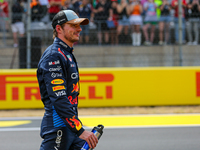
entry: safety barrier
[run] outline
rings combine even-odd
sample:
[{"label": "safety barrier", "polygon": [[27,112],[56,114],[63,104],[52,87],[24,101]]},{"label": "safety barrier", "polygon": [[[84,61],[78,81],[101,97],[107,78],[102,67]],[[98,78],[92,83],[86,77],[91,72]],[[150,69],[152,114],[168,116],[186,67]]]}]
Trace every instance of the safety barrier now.
[{"label": "safety barrier", "polygon": [[[200,105],[200,67],[144,67],[142,68],[80,68],[80,86],[79,107],[107,107],[130,106],[147,106],[170,105]],[[31,69],[27,70],[23,69],[16,70],[0,70],[0,109],[20,109],[39,108],[43,108],[43,105],[40,99],[40,93],[36,76],[36,69]]]}]

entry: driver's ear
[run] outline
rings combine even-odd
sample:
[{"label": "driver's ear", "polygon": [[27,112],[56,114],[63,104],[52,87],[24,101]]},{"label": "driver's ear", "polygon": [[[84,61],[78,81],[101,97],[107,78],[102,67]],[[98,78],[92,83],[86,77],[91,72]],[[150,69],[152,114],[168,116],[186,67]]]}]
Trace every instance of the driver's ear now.
[{"label": "driver's ear", "polygon": [[62,29],[61,25],[56,25],[56,29],[57,33],[59,33],[63,30]]}]

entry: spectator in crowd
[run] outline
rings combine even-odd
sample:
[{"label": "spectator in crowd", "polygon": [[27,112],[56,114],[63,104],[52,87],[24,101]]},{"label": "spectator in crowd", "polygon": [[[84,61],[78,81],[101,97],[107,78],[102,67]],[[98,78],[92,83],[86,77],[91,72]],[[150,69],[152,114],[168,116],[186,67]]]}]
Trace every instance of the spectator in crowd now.
[{"label": "spectator in crowd", "polygon": [[116,0],[111,0],[111,7],[110,11],[111,17],[110,22],[111,20],[111,27],[109,27],[110,29],[110,34],[111,44],[113,45],[117,45],[119,41],[118,40],[117,32],[116,32],[118,24],[118,18],[119,18],[117,10],[118,1]]},{"label": "spectator in crowd", "polygon": [[143,7],[144,7],[144,3],[148,2],[146,1],[148,0],[140,0],[140,2],[142,6]]},{"label": "spectator in crowd", "polygon": [[144,4],[149,0],[140,0],[140,2],[142,6],[143,10],[142,14],[142,18],[146,17],[145,16],[146,11],[144,9]]},{"label": "spectator in crowd", "polygon": [[61,0],[61,6],[64,6],[66,1],[69,1],[67,0]]},{"label": "spectator in crowd", "polygon": [[39,4],[40,6],[40,1],[38,0],[31,0],[30,5],[31,8]]},{"label": "spectator in crowd", "polygon": [[132,34],[131,33],[132,41],[132,45],[135,46],[140,46],[141,44],[141,35],[140,28],[143,22],[142,21],[142,16],[141,16],[143,9],[141,4],[139,0],[130,0],[129,7],[129,12],[130,16],[129,18]]},{"label": "spectator in crowd", "polygon": [[[175,11],[174,15],[175,31],[175,43],[179,43],[179,33],[178,35],[179,30],[178,15],[179,11],[178,13],[178,0],[172,0],[171,7],[172,5],[172,7]],[[182,0],[182,43],[183,43],[187,42],[185,40],[185,22],[186,24],[185,19],[185,9],[187,5],[186,0]]]},{"label": "spectator in crowd", "polygon": [[41,7],[41,18],[42,18],[47,14],[48,6],[49,3],[48,0],[39,0]]},{"label": "spectator in crowd", "polygon": [[18,0],[13,4],[12,9],[12,22],[11,27],[13,34],[14,43],[14,47],[17,47],[18,45],[18,32],[21,38],[22,37],[23,37],[25,32],[24,25],[23,21],[22,20],[24,11],[23,4],[22,5],[23,0]]},{"label": "spectator in crowd", "polygon": [[167,43],[169,39],[169,27],[171,19],[170,13],[171,7],[171,6],[168,1],[169,0],[163,0],[163,3],[159,6],[161,11],[161,16],[159,22],[159,45],[163,45],[164,43],[164,37],[163,33],[165,30],[165,43]]},{"label": "spectator in crowd", "polygon": [[31,20],[34,21],[36,20],[39,21],[41,20],[41,12],[42,8],[39,0],[32,0],[30,4],[31,10]]},{"label": "spectator in crowd", "polygon": [[75,10],[70,0],[66,0],[64,3],[64,4],[61,8],[61,10],[71,10],[75,11]]},{"label": "spectator in crowd", "polygon": [[108,44],[109,40],[109,29],[107,25],[107,21],[110,15],[109,13],[110,13],[111,6],[109,1],[105,0],[99,0],[99,3],[98,3],[93,11],[95,15],[94,18],[94,22],[96,23],[98,32],[98,43],[101,44],[102,42],[102,34],[104,34],[104,38],[105,44]]},{"label": "spectator in crowd", "polygon": [[[90,20],[92,9],[92,7],[88,0],[82,0],[80,3],[79,7],[78,12],[77,12],[80,18],[88,18]],[[85,43],[88,44],[89,42],[89,25],[85,25],[81,26],[82,30],[80,34],[80,38],[79,41],[82,45],[83,41],[83,37],[85,37],[84,40],[85,38]]]},{"label": "spectator in crowd", "polygon": [[[161,13],[160,7],[158,7],[156,9],[157,19],[159,20],[160,19]],[[154,2],[155,2],[157,6],[160,6],[162,4],[163,0],[154,0]]]},{"label": "spectator in crowd", "polygon": [[117,34],[118,38],[119,36],[122,32],[124,28],[124,36],[123,43],[128,40],[126,39],[128,35],[129,31],[129,27],[130,23],[129,25],[128,10],[128,4],[127,0],[121,0],[119,4],[117,6],[117,11],[119,15],[118,25],[117,30]]},{"label": "spectator in crowd", "polygon": [[[199,40],[199,25],[200,9],[200,0],[190,0],[189,4],[188,5],[188,23],[187,30],[189,42],[186,44],[191,45],[197,45]],[[194,42],[192,39],[193,39],[192,36],[192,32],[194,32],[195,38]]]},{"label": "spectator in crowd", "polygon": [[79,8],[80,2],[82,0],[72,0],[71,2],[73,6],[75,12],[77,13],[77,12]]},{"label": "spectator in crowd", "polygon": [[7,32],[9,29],[9,6],[8,8],[9,4],[8,2],[4,0],[0,0],[0,17],[3,18],[4,22],[5,20],[5,28]]},{"label": "spectator in crowd", "polygon": [[[145,3],[144,4],[144,10],[146,11],[144,21],[143,32],[145,37],[145,41],[144,44],[147,45],[151,45],[153,43],[154,39],[155,32],[155,28],[158,22],[156,11],[157,6],[155,2],[153,1],[155,0],[149,0]],[[150,37],[150,41],[149,39],[148,30],[151,25]]]},{"label": "spectator in crowd", "polygon": [[61,9],[61,0],[48,0],[49,2],[49,6],[50,6],[48,10],[49,14],[49,18],[51,22],[53,18]]}]

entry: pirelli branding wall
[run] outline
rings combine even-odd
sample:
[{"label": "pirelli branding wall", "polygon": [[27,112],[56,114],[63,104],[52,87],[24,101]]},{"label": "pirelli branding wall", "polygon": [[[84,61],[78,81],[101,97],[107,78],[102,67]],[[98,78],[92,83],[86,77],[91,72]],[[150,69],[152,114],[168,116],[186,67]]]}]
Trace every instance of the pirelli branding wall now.
[{"label": "pirelli branding wall", "polygon": [[[150,67],[148,68],[93,68],[88,69],[80,68],[80,86],[79,107],[103,107],[126,106],[145,106],[168,105],[200,105],[200,67]],[[36,108],[43,108],[43,105],[40,99],[40,93],[36,75],[36,69],[24,70],[0,70],[0,109]],[[52,82],[57,82],[62,83],[54,78],[52,78]],[[72,74],[72,78],[78,74]]]}]

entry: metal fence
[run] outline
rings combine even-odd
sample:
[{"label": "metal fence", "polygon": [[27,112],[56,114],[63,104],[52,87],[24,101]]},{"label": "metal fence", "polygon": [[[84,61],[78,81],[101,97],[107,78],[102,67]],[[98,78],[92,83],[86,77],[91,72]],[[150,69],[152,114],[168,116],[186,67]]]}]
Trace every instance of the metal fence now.
[{"label": "metal fence", "polygon": [[[126,67],[135,66],[133,67],[141,66],[165,66],[168,64],[167,66],[196,66],[200,65],[199,58],[200,50],[198,50],[198,43],[194,45],[187,45],[188,40],[188,36],[186,32],[186,41],[179,40],[177,44],[175,40],[175,35],[176,25],[174,19],[172,14],[171,16],[171,20],[168,32],[169,32],[169,41],[161,45],[159,43],[159,27],[160,26],[156,25],[154,42],[150,45],[145,45],[145,37],[143,33],[142,25],[140,29],[141,33],[141,46],[134,46],[133,44],[130,25],[128,29],[128,35],[123,32],[118,36],[118,44],[112,44],[112,35],[116,36],[117,28],[109,29],[108,31],[109,39],[108,44],[105,40],[105,36],[102,34],[102,40],[99,40],[98,33],[102,33],[100,25],[102,21],[90,22],[89,27],[89,41],[87,44],[85,38],[83,38],[83,42],[78,42],[74,44],[75,49],[87,49],[85,54],[78,50],[75,54],[79,57],[86,58],[87,53],[92,53],[92,57],[102,59],[101,61],[107,61],[105,59],[109,49],[113,49],[113,45],[116,50],[116,53],[112,52],[109,56],[112,57],[112,62],[109,62],[110,65],[104,65],[107,63],[101,63],[101,65],[96,65],[98,60],[86,59],[82,61],[81,67],[114,67],[121,66]],[[29,6],[30,0],[24,3],[25,13],[23,13],[23,22],[25,26],[25,32],[24,37],[17,39],[19,40],[18,47],[13,47],[14,42],[13,39],[13,35],[11,29],[11,25],[12,11],[9,11],[9,31],[7,31],[5,27],[6,21],[4,15],[1,15],[0,20],[0,28],[1,26],[0,36],[1,40],[0,45],[0,61],[1,65],[0,68],[36,68],[40,57],[45,49],[53,42],[52,35],[52,31],[51,22],[49,19],[49,15],[48,13],[40,19],[40,21],[32,19],[31,10]],[[182,21],[179,17],[178,23],[179,37],[182,37]],[[160,62],[163,56],[169,58],[166,63]],[[9,1],[9,10],[11,10],[13,5],[14,1]],[[121,65],[119,61],[114,60],[122,56]],[[131,59],[123,60],[131,56],[134,60]],[[148,31],[149,35],[150,33],[151,27]],[[103,52],[100,54],[97,52],[99,51]],[[120,47],[121,51],[116,49],[119,49]],[[139,57],[144,59],[138,59]],[[179,13],[182,14],[181,10]],[[186,22],[187,27],[188,22]],[[165,55],[170,53],[170,55]]]}]

